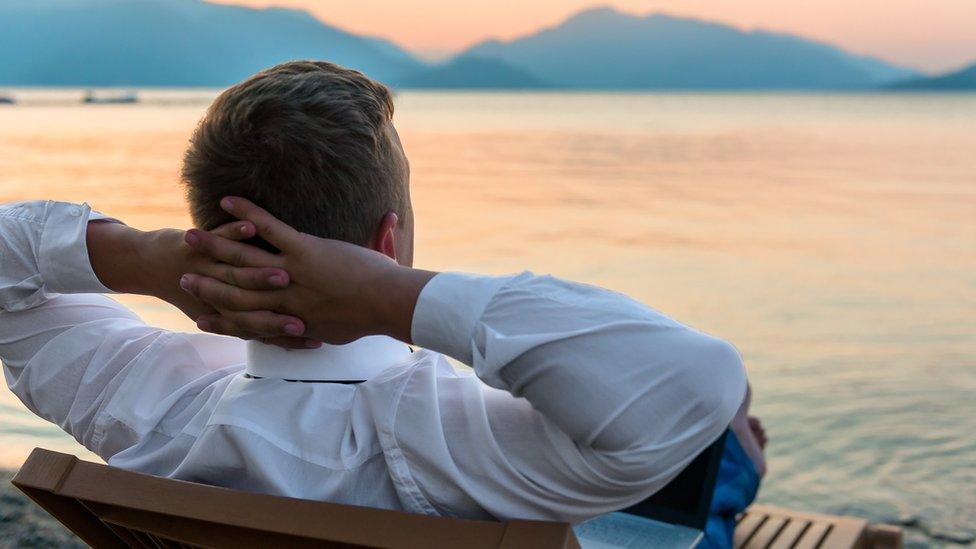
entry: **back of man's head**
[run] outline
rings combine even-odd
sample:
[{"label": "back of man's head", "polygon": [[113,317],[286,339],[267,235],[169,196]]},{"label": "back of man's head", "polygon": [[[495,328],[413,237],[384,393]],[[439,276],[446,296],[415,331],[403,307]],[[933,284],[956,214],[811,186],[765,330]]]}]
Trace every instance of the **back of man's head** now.
[{"label": "back of man's head", "polygon": [[391,211],[402,215],[406,202],[406,162],[392,128],[393,106],[389,89],[358,72],[325,62],[295,61],[272,67],[224,91],[213,103],[195,131],[185,155],[182,173],[195,226],[207,231],[233,219],[219,207],[219,200],[227,195],[248,198],[299,231],[367,246],[382,217]]}]

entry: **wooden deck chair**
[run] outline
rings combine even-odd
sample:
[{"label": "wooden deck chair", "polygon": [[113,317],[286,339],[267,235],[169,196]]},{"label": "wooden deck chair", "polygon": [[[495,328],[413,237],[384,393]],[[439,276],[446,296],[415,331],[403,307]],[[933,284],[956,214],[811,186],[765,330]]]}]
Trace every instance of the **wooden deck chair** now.
[{"label": "wooden deck chair", "polygon": [[[516,520],[505,523],[432,517],[392,511],[250,493],[145,475],[83,461],[73,456],[36,448],[11,482],[91,546],[98,548],[133,547],[140,548],[199,547],[359,547],[500,548],[579,549],[579,543],[568,523]],[[735,535],[735,549],[847,549],[852,548],[901,549],[902,530],[888,525],[871,525],[864,519],[803,513],[754,504],[739,519]]]},{"label": "wooden deck chair", "polygon": [[275,547],[410,547],[492,549],[540,548],[579,549],[578,542],[569,523],[519,520],[500,522],[455,519],[417,515],[409,513],[257,494],[145,475],[80,460],[74,456],[36,448],[11,482],[88,544],[96,548]]}]

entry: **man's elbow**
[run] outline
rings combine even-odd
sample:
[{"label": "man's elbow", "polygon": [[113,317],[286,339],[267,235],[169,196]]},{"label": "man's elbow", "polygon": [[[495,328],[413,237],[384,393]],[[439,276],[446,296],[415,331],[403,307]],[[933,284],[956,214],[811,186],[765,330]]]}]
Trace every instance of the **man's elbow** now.
[{"label": "man's elbow", "polygon": [[745,370],[740,354],[732,344],[722,340],[709,337],[702,347],[701,357],[692,373],[693,390],[699,400],[700,409],[706,419],[714,424],[715,430],[720,431],[728,426],[742,403],[745,396],[747,382]]},{"label": "man's elbow", "polygon": [[701,335],[690,342],[686,340],[680,351],[670,363],[667,375],[670,383],[664,390],[645,395],[643,417],[659,417],[658,428],[648,432],[646,421],[627,423],[627,429],[615,431],[612,443],[602,439],[604,448],[616,448],[604,456],[612,478],[622,486],[629,486],[637,492],[643,493],[652,488],[658,488],[677,471],[676,467],[686,463],[711,443],[728,427],[744,399],[746,388],[746,377],[742,360],[735,347],[724,341],[709,336]]},{"label": "man's elbow", "polygon": [[722,340],[704,335],[694,348],[687,348],[686,360],[677,363],[677,384],[673,387],[675,396],[669,409],[674,413],[667,422],[671,428],[649,446],[650,451],[637,453],[632,463],[641,463],[644,468],[627,469],[629,480],[636,481],[642,476],[648,481],[643,489],[653,486],[660,488],[661,475],[675,474],[675,467],[688,461],[703,450],[728,428],[744,399],[747,385],[745,371],[741,357],[734,346]]}]

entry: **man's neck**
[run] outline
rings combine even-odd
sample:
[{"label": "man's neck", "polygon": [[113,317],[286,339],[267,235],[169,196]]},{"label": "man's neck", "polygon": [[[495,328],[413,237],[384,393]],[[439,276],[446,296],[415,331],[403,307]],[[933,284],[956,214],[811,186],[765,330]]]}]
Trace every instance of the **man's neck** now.
[{"label": "man's neck", "polygon": [[410,349],[406,344],[384,336],[370,336],[345,345],[325,345],[315,350],[288,350],[254,341],[246,342],[246,373],[254,377],[307,381],[349,381],[368,380],[410,354]]}]

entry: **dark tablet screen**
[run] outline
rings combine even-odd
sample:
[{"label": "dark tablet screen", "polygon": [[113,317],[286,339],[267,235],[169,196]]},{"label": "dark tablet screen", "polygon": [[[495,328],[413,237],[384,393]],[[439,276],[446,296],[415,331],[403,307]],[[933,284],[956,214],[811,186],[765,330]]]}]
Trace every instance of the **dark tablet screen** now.
[{"label": "dark tablet screen", "polygon": [[621,511],[669,523],[680,524],[698,529],[704,529],[710,507],[715,484],[728,430],[691,462],[688,466],[663,488],[645,500]]}]

